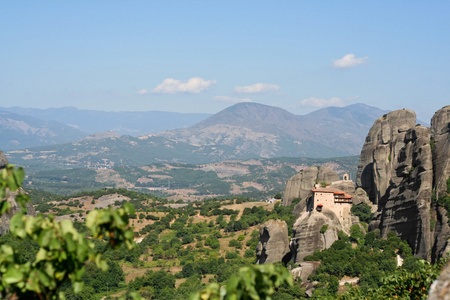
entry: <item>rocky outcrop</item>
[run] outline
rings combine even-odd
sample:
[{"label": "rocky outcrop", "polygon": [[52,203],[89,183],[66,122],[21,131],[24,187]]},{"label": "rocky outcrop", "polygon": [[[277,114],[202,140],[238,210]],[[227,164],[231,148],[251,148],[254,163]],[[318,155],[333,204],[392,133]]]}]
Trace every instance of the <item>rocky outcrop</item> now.
[{"label": "rocky outcrop", "polygon": [[432,208],[436,215],[434,234],[434,240],[432,252],[432,256],[431,258],[434,263],[438,258],[443,257],[450,252],[450,239],[449,241],[450,233],[450,228],[448,225],[449,220],[447,216],[447,211],[442,207],[436,206],[438,205],[433,205]]},{"label": "rocky outcrop", "polygon": [[4,168],[7,165],[8,161],[6,157],[2,151],[0,149],[0,170]]},{"label": "rocky outcrop", "polygon": [[318,183],[325,182],[329,184],[340,179],[337,173],[327,166],[324,166],[319,169],[314,166],[312,166],[302,170],[297,174],[290,178],[286,184],[283,200],[283,205],[288,206],[291,204],[293,199],[298,198],[305,200],[311,196],[311,191],[317,181]]},{"label": "rocky outcrop", "polygon": [[293,226],[293,236],[291,240],[291,247],[293,250],[293,260],[297,263],[301,263],[304,257],[313,254],[315,250],[322,250],[330,247],[338,238],[338,232],[344,229],[348,232],[349,228],[344,228],[335,214],[331,211],[325,209],[320,213],[316,211],[307,212],[303,212],[296,221]]},{"label": "rocky outcrop", "polygon": [[377,204],[381,197],[386,193],[392,174],[392,165],[398,158],[399,151],[404,145],[405,136],[407,131],[415,126],[416,116],[414,112],[410,110],[404,109],[391,112],[377,119],[367,135],[365,142],[360,155],[360,160],[357,173],[356,185],[364,189],[373,203]]},{"label": "rocky outcrop", "polygon": [[293,226],[294,233],[291,242],[292,255],[295,262],[298,263],[302,262],[304,257],[311,254],[316,250],[322,250],[330,247],[338,238],[337,232],[342,231],[349,233],[351,226],[359,221],[357,217],[351,218],[340,218],[331,210],[324,208],[321,213],[309,207],[312,199],[312,190],[316,182],[326,182],[331,185],[334,189],[338,189],[353,196],[358,205],[363,202],[372,205],[365,191],[361,189],[355,189],[353,181],[339,181],[338,175],[331,168],[326,166],[319,169],[313,166],[301,171],[290,179],[286,186],[283,202],[284,205],[290,205],[293,199],[297,197],[303,199],[293,208],[293,214],[298,215],[297,219]]},{"label": "rocky outcrop", "polygon": [[430,130],[424,126],[415,126],[415,112],[405,109],[392,112],[376,120],[367,137],[361,153],[360,162],[358,168],[357,184],[361,186],[369,195],[370,200],[379,206],[375,219],[370,225],[370,229],[379,228],[384,237],[390,231],[394,231],[403,239],[407,240],[412,248],[415,255],[425,259],[429,258],[431,240],[430,227],[430,211],[433,177],[432,156],[430,142]]},{"label": "rocky outcrop", "polygon": [[307,282],[309,275],[314,274],[320,265],[320,262],[309,261],[305,261],[300,264],[300,266],[291,270],[291,274],[293,275],[294,280],[298,278],[300,278],[302,283]]},{"label": "rocky outcrop", "polygon": [[317,181],[320,182],[318,183],[325,182],[329,184],[336,181],[339,181],[339,177],[335,171],[331,168],[328,166],[322,166],[324,167],[320,167],[317,177]]},{"label": "rocky outcrop", "polygon": [[[394,231],[400,237],[408,242],[416,256],[433,261],[444,254],[448,246],[447,240],[450,235],[445,209],[431,204],[433,189],[437,195],[445,193],[447,189],[446,181],[450,174],[450,105],[436,112],[431,121],[431,129],[415,124],[415,112],[405,109],[392,112],[376,120],[367,137],[361,153],[356,184],[367,192],[371,201],[379,206],[369,229],[379,228],[384,237],[390,231]],[[431,228],[431,222],[437,226]]]},{"label": "rocky outcrop", "polygon": [[288,206],[291,204],[293,199],[298,198],[303,200],[307,198],[311,195],[311,190],[314,186],[319,171],[317,167],[313,166],[302,170],[297,174],[292,177],[287,181],[283,198],[283,205]]},{"label": "rocky outcrop", "polygon": [[446,181],[450,176],[450,110],[450,106],[446,106],[436,112],[431,120],[431,129],[433,149],[433,154],[434,180],[437,196],[442,195],[447,189]]},{"label": "rocky outcrop", "polygon": [[[357,188],[347,181],[337,181],[331,186],[353,196],[353,204],[367,203],[372,205],[372,212],[376,212],[368,230],[380,229],[382,236],[386,237],[389,231],[393,231],[401,238],[409,243],[415,256],[433,261],[446,254],[450,249],[450,230],[447,211],[436,203],[432,203],[433,190],[438,197],[447,193],[447,180],[450,176],[450,105],[440,110],[432,117],[431,128],[417,125],[414,111],[404,109],[391,112],[377,119],[368,134],[361,153],[356,182]],[[305,199],[296,205],[293,212],[299,216],[293,227],[294,233],[291,244],[296,262],[300,263],[305,256],[328,247],[337,239],[337,232],[341,230],[348,232],[350,225],[358,223],[354,218],[344,223],[331,211],[327,211],[324,207],[321,213],[308,207],[311,190],[315,182],[326,181],[335,181],[328,169],[318,170],[315,166],[301,171],[290,179],[286,186],[283,204],[288,205],[297,197]],[[326,232],[323,225],[328,225]]]},{"label": "rocky outcrop", "polygon": [[429,291],[429,295],[428,299],[433,300],[450,300],[450,262],[448,262],[441,272],[439,276],[432,284]]},{"label": "rocky outcrop", "polygon": [[[431,141],[433,156],[433,169],[434,183],[433,187],[437,198],[443,195],[447,192],[447,180],[450,176],[450,106],[446,106],[436,112],[432,118],[431,123]],[[434,232],[434,241],[431,260],[434,261],[450,252],[450,229],[447,211],[443,208],[435,205],[435,210],[433,214],[437,218],[433,221],[437,222]]]},{"label": "rocky outcrop", "polygon": [[290,252],[288,234],[288,230],[287,225],[285,221],[275,220],[268,220],[260,229],[260,241],[257,246],[257,264],[280,262],[284,260],[287,254],[289,258],[286,259],[289,261],[290,257],[289,255]]},{"label": "rocky outcrop", "polygon": [[403,140],[404,145],[398,152],[394,152],[396,159],[392,162],[389,185],[384,194],[380,193],[381,199],[379,200],[378,209],[379,213],[377,217],[382,236],[387,236],[388,231],[395,231],[397,235],[408,242],[412,248],[415,255],[424,259],[430,259],[430,248],[431,242],[430,219],[431,200],[433,181],[433,175],[432,158],[430,142],[430,131],[427,127],[417,126],[407,131]]}]

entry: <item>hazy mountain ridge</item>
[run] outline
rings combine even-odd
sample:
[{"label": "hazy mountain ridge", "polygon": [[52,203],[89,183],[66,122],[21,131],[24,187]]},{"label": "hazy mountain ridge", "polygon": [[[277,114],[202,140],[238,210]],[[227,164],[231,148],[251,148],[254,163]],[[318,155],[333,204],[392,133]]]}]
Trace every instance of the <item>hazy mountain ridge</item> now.
[{"label": "hazy mountain ridge", "polygon": [[109,111],[87,110],[78,109],[73,107],[51,108],[45,109],[14,107],[0,108],[1,110],[27,116],[32,116],[43,120],[60,122],[88,133],[114,131],[120,134],[136,136],[155,133],[172,129],[190,126],[210,116],[210,114],[200,113],[183,113],[159,111],[125,111],[115,112]]},{"label": "hazy mountain ridge", "polygon": [[3,150],[8,150],[20,148],[32,147],[38,145],[52,145],[70,142],[81,138],[87,135],[86,133],[59,122],[51,121],[44,121],[33,117],[20,115],[8,112],[0,111],[0,142]]}]

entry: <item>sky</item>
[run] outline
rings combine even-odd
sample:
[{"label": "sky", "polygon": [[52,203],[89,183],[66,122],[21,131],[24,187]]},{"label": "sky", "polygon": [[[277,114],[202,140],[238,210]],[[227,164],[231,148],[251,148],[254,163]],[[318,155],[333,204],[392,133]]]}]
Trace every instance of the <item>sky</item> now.
[{"label": "sky", "polygon": [[149,111],[154,110],[190,113],[216,113],[238,102],[254,102],[280,107],[299,116],[327,106],[344,106],[360,102],[387,110],[406,108],[415,110],[420,120],[429,121],[435,111],[450,104],[450,1],[186,1],[38,1],[2,0],[0,4],[0,106],[7,107],[15,106],[41,108],[72,106],[82,109],[114,111]]}]

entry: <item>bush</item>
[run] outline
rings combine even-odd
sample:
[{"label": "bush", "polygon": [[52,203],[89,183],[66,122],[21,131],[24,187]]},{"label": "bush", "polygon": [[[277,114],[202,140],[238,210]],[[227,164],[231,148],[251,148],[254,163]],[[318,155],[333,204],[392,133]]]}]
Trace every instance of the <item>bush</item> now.
[{"label": "bush", "polygon": [[229,241],[229,247],[234,247],[240,249],[242,248],[242,244],[238,241],[234,239],[233,239]]},{"label": "bush", "polygon": [[235,259],[239,257],[238,253],[236,252],[226,252],[225,258],[228,259]]},{"label": "bush", "polygon": [[373,214],[372,212],[371,214],[371,207],[368,205],[364,203],[362,203],[358,205],[353,205],[351,209],[351,213],[354,215],[359,217],[360,219],[360,221],[364,222],[369,223],[372,218]]},{"label": "bush", "polygon": [[255,251],[251,250],[252,249],[247,249],[244,254],[245,259],[246,258],[250,258],[255,257]]},{"label": "bush", "polygon": [[211,247],[212,249],[216,249],[220,248],[220,243],[219,241],[216,237],[210,236],[205,240],[205,245]]}]

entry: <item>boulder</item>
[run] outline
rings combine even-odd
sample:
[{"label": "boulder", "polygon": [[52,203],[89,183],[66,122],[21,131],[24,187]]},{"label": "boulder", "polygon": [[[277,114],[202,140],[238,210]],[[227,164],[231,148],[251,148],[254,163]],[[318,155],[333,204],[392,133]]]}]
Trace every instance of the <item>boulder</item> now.
[{"label": "boulder", "polygon": [[320,265],[320,262],[308,261],[300,263],[300,266],[290,271],[293,275],[294,279],[299,278],[300,278],[303,283],[307,282],[308,280],[309,275],[315,273]]},{"label": "boulder", "polygon": [[275,220],[268,220],[260,229],[260,241],[257,246],[257,264],[280,262],[290,253],[290,251],[287,225],[285,221]]}]

